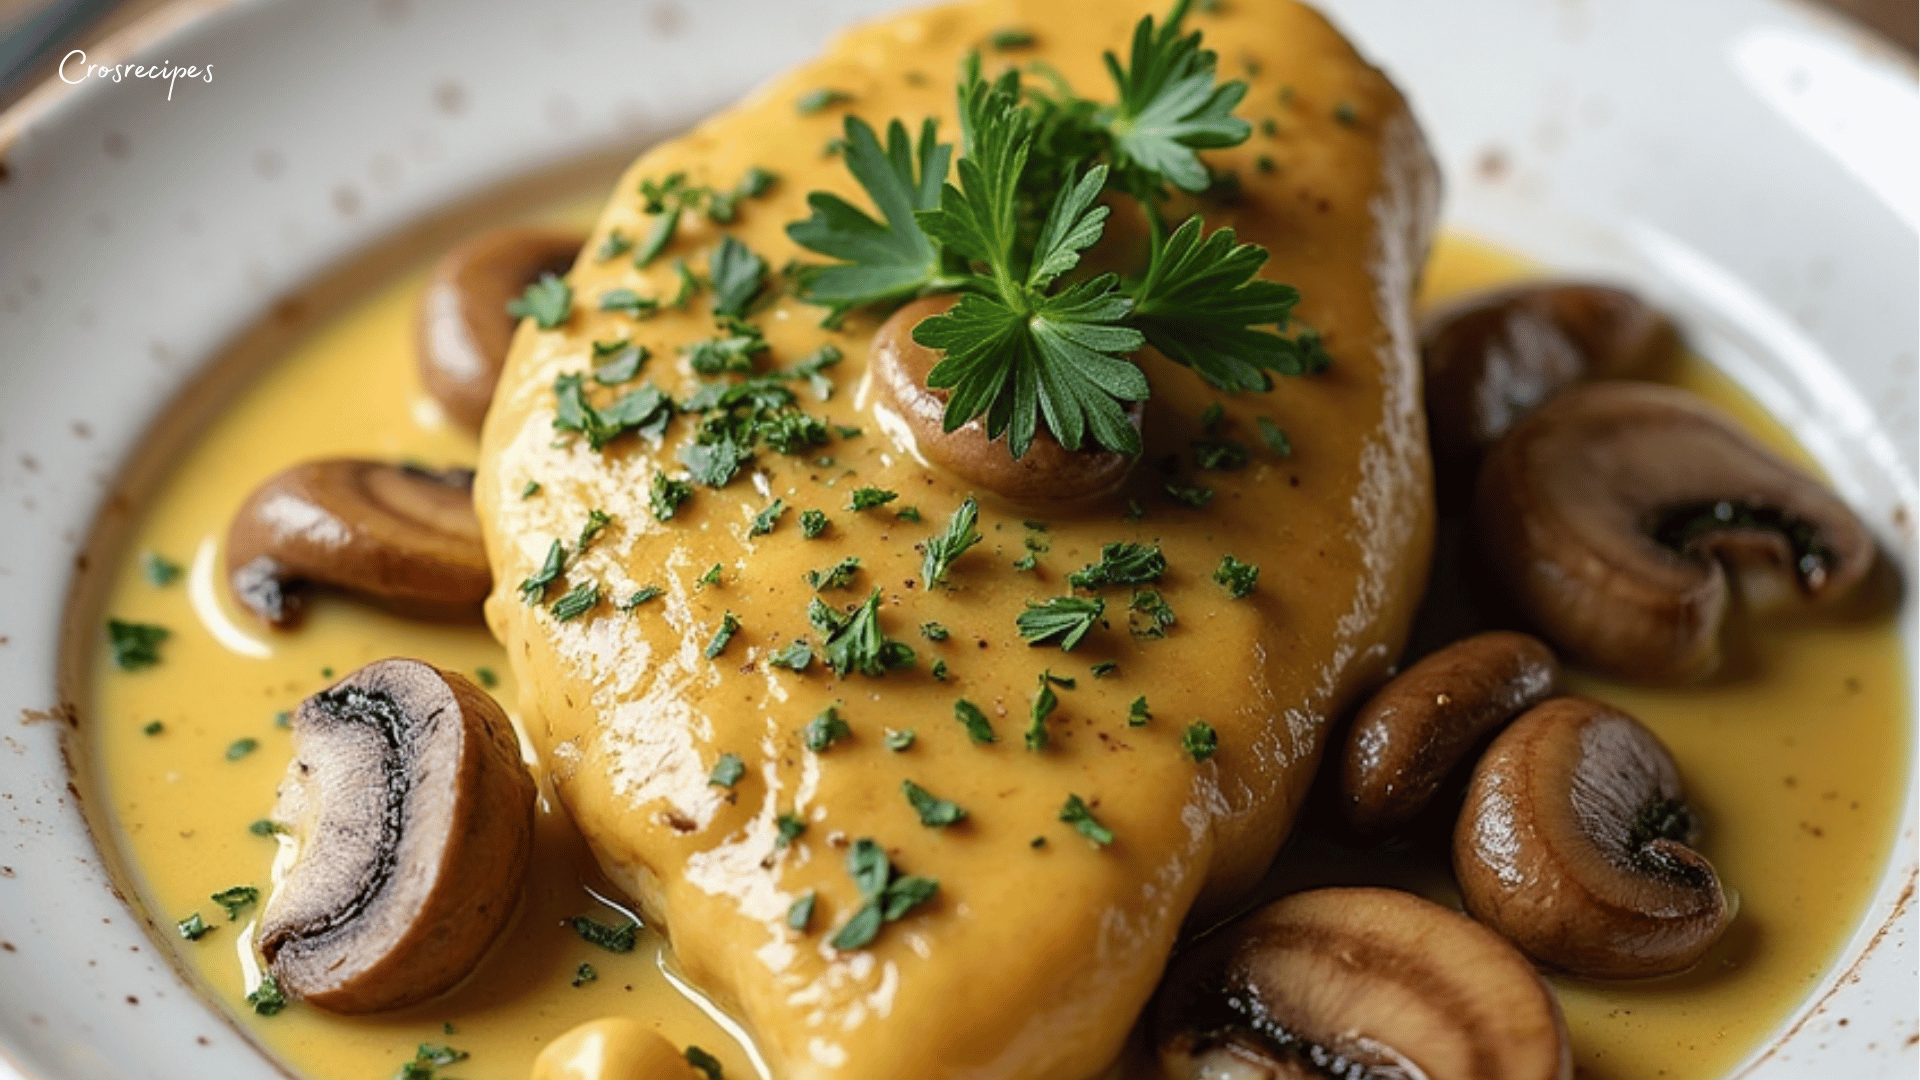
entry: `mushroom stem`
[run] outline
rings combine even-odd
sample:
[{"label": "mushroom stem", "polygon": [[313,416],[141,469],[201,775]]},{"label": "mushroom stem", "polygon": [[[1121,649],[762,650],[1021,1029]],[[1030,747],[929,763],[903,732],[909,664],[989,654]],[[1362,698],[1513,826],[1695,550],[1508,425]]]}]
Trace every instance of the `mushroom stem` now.
[{"label": "mushroom stem", "polygon": [[[1043,428],[1037,432],[1025,455],[1015,460],[1004,438],[988,439],[983,418],[975,419],[949,432],[943,427],[948,391],[928,388],[926,379],[942,354],[915,341],[911,333],[919,323],[950,308],[959,296],[948,294],[919,299],[902,307],[881,325],[873,339],[868,389],[876,422],[915,459],[951,473],[966,484],[1019,506],[1057,506],[1090,501],[1119,489],[1137,459],[1128,455],[1096,449],[1068,450]],[[1145,415],[1138,402],[1126,411],[1137,430]]]},{"label": "mushroom stem", "polygon": [[272,477],[250,496],[229,526],[226,550],[230,584],[237,600],[276,629],[297,623],[309,587],[326,586],[363,596],[408,614],[433,619],[475,619],[492,583],[471,498],[472,472],[461,468],[442,472],[356,459],[330,459],[300,464]]},{"label": "mushroom stem", "polygon": [[1730,575],[1751,610],[1827,604],[1847,595],[1864,579],[1874,559],[1873,539],[1856,516],[1819,481],[1777,458],[1707,403],[1684,391],[1649,384],[1599,383],[1566,391],[1520,422],[1489,454],[1480,474],[1474,509],[1475,528],[1490,572],[1535,626],[1565,657],[1616,678],[1671,683],[1705,676],[1718,666],[1720,629],[1729,601]]},{"label": "mushroom stem", "polygon": [[1526,713],[1498,736],[1476,768],[1454,839],[1455,870],[1468,911],[1540,961],[1582,975],[1600,978],[1636,978],[1672,973],[1690,967],[1713,945],[1733,917],[1734,906],[1707,860],[1688,846],[1698,832],[1698,821],[1685,801],[1675,763],[1654,734],[1628,715],[1596,701],[1565,697],[1549,700]]},{"label": "mushroom stem", "polygon": [[282,989],[333,1013],[370,1013],[417,1003],[450,989],[473,969],[506,926],[516,906],[531,851],[535,787],[509,722],[495,701],[462,677],[414,660],[388,659],[369,665],[302,703],[291,720],[295,754],[282,783],[274,818],[289,827],[298,853],[263,913],[257,941]]}]

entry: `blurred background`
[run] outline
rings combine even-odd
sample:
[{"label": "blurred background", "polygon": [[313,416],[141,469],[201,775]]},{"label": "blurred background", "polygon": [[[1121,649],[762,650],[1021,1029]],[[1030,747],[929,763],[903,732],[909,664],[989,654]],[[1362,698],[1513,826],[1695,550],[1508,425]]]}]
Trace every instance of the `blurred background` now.
[{"label": "blurred background", "polygon": [[[34,86],[54,73],[61,57],[73,48],[88,48],[159,8],[175,3],[205,3],[209,0],[0,0],[0,111],[4,109]],[[1912,55],[1920,34],[1920,0],[1799,0],[1835,9],[1870,32],[1880,35]],[[1470,3],[1474,0],[1444,0],[1450,3]],[[1589,3],[1604,3],[1608,0],[1583,0]]]}]

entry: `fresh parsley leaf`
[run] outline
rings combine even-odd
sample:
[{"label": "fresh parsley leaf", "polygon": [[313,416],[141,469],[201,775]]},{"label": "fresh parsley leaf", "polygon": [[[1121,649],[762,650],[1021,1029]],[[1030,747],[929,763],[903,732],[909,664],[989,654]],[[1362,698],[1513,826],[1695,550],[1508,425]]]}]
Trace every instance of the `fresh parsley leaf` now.
[{"label": "fresh parsley leaf", "polygon": [[181,566],[155,551],[147,551],[142,558],[142,566],[143,572],[149,583],[156,587],[164,587],[171,584],[179,578],[184,571]]},{"label": "fresh parsley leaf", "polygon": [[531,498],[542,490],[542,484],[536,480],[528,480],[522,489],[520,497],[523,501]]},{"label": "fresh parsley leaf", "polygon": [[803,730],[803,743],[808,750],[817,753],[824,752],[834,744],[852,736],[852,728],[839,714],[836,707],[830,706],[810,720]]},{"label": "fresh parsley leaf", "polygon": [[929,641],[940,642],[948,640],[950,633],[949,629],[941,623],[933,621],[929,621],[921,624],[920,631]]},{"label": "fresh parsley leaf", "polygon": [[1213,580],[1224,587],[1232,598],[1237,599],[1244,598],[1254,590],[1259,577],[1260,571],[1258,566],[1241,562],[1230,554],[1226,554],[1222,559],[1213,576]]},{"label": "fresh parsley leaf", "polygon": [[707,486],[717,488],[724,487],[733,480],[740,470],[753,456],[752,445],[735,441],[730,432],[723,432],[716,437],[700,438],[709,434],[703,430],[695,441],[683,444],[676,453],[677,459],[686,466],[692,480]]},{"label": "fresh parsley leaf", "polygon": [[885,150],[869,125],[851,114],[845,118],[846,164],[879,211],[884,224],[832,193],[816,191],[807,196],[812,216],[787,226],[789,238],[804,248],[840,261],[838,265],[806,268],[799,278],[801,298],[830,308],[829,324],[836,323],[849,310],[866,305],[895,303],[926,291],[942,281],[941,253],[916,220],[915,213],[937,207],[953,153],[953,145],[936,142],[934,120],[925,120],[916,146],[899,120],[889,124]]},{"label": "fresh parsley leaf", "polygon": [[665,393],[649,384],[621,396],[604,409],[593,406],[587,397],[583,377],[577,373],[566,373],[556,377],[553,388],[556,396],[556,413],[552,423],[555,430],[582,434],[587,438],[590,448],[597,451],[613,440],[630,431],[653,437],[663,434],[672,414],[672,401]]},{"label": "fresh parsley leaf", "polygon": [[1173,481],[1168,481],[1164,486],[1165,493],[1176,502],[1182,505],[1197,509],[1203,508],[1211,502],[1215,492],[1209,488],[1186,485]]},{"label": "fresh parsley leaf", "polygon": [[1095,663],[1089,669],[1090,674],[1095,678],[1103,678],[1117,670],[1119,665],[1117,661],[1108,660]]},{"label": "fresh parsley leaf", "polygon": [[608,235],[597,248],[595,255],[596,261],[608,261],[624,254],[632,248],[634,242],[617,228],[610,230]]},{"label": "fresh parsley leaf", "polygon": [[230,743],[225,752],[225,758],[229,761],[237,761],[247,756],[257,749],[259,745],[258,740],[251,737],[243,737]]},{"label": "fresh parsley leaf", "polygon": [[599,605],[604,595],[602,587],[598,583],[582,582],[554,601],[550,610],[556,622],[568,622],[580,617]]},{"label": "fresh parsley leaf", "polygon": [[598,980],[598,973],[591,963],[582,962],[577,968],[571,984],[575,989]]},{"label": "fresh parsley leaf", "polygon": [[948,677],[948,668],[944,659],[935,658],[930,667],[930,675],[937,681],[945,682]]},{"label": "fresh parsley leaf", "polygon": [[914,730],[910,729],[899,730],[885,729],[884,741],[888,749],[895,752],[902,752],[908,749],[914,744],[916,737]]},{"label": "fresh parsley leaf", "polygon": [[256,989],[246,995],[246,1001],[259,1016],[276,1016],[286,1008],[287,1000],[280,988],[275,977],[269,974],[264,977]]},{"label": "fresh parsley leaf", "polygon": [[[821,657],[835,675],[843,678],[851,671],[857,670],[869,676],[880,676],[889,671],[911,666],[916,658],[913,650],[903,643],[886,638],[881,631],[879,621],[880,590],[874,589],[863,604],[827,633]],[[816,600],[815,604],[836,618],[841,618]]]},{"label": "fresh parsley leaf", "polygon": [[825,569],[805,572],[804,578],[811,587],[817,591],[849,587],[860,568],[861,562],[858,556],[848,556],[833,566]]},{"label": "fresh parsley leaf", "polygon": [[290,831],[288,827],[272,820],[262,818],[249,824],[248,831],[255,836],[270,837],[285,834]]},{"label": "fresh parsley leaf", "polygon": [[1140,589],[1132,595],[1129,605],[1129,628],[1134,637],[1153,639],[1165,638],[1168,628],[1175,624],[1176,616],[1159,591],[1151,589]]},{"label": "fresh parsley leaf", "polygon": [[[980,542],[983,536],[977,531],[978,504],[970,495],[955,511],[941,533],[926,541],[923,558],[922,573],[926,587],[930,589],[944,582],[953,563],[967,550]],[[932,640],[940,640],[946,636],[942,627],[941,637]]]},{"label": "fresh parsley leaf", "polygon": [[[693,370],[704,375],[715,375],[752,372],[752,357],[768,349],[767,341],[753,327],[742,324],[733,332],[714,338],[694,342],[682,350]],[[759,391],[761,387],[755,386],[752,390]]]},{"label": "fresh parsley leaf", "polygon": [[1029,48],[1035,44],[1037,38],[1029,31],[1018,28],[1007,28],[993,32],[988,39],[988,44],[997,51],[1010,51]]},{"label": "fresh parsley leaf", "polygon": [[646,347],[621,342],[619,348],[611,354],[609,358],[595,367],[593,373],[593,380],[607,387],[630,381],[636,377],[641,365],[651,355]]},{"label": "fresh parsley leaf", "polygon": [[1207,471],[1234,471],[1245,467],[1250,462],[1250,455],[1246,446],[1232,439],[1193,440],[1193,446],[1197,468]]},{"label": "fresh parsley leaf", "polygon": [[644,268],[665,251],[675,236],[681,215],[681,210],[677,205],[671,208],[664,209],[655,216],[642,243],[634,255],[633,264],[636,268]]},{"label": "fresh parsley leaf", "polygon": [[721,584],[723,564],[716,561],[697,581],[696,586],[702,588],[709,586],[717,586]]},{"label": "fresh parsley leaf", "polygon": [[521,296],[510,301],[506,307],[507,314],[515,318],[532,317],[541,330],[557,329],[568,321],[571,313],[572,291],[567,281],[548,271],[527,287]]},{"label": "fresh parsley leaf", "polygon": [[755,198],[767,193],[778,180],[778,175],[760,166],[752,166],[745,173],[736,189],[737,193],[744,197]]},{"label": "fresh parsley leaf", "polygon": [[211,895],[211,899],[224,909],[229,921],[236,921],[240,912],[256,904],[259,897],[259,888],[249,885],[238,885]]},{"label": "fresh parsley leaf", "polygon": [[896,492],[873,487],[860,487],[852,492],[849,509],[858,512],[874,508],[893,501],[898,497]]},{"label": "fresh parsley leaf", "polygon": [[196,941],[210,933],[215,929],[212,925],[208,924],[197,911],[178,921],[177,928],[182,938],[191,941]]},{"label": "fresh parsley leaf", "polygon": [[143,726],[142,730],[145,735],[154,736],[161,734],[165,730],[165,726],[163,722],[159,720],[153,720]]},{"label": "fresh parsley leaf", "polygon": [[1110,586],[1147,584],[1158,581],[1167,568],[1165,557],[1157,544],[1111,543],[1102,547],[1101,560],[1069,575],[1068,582],[1072,587],[1092,590]]},{"label": "fresh parsley leaf", "polygon": [[908,801],[917,813],[922,824],[934,828],[947,827],[963,821],[967,816],[967,811],[954,803],[937,797],[911,780],[903,780],[902,789]]},{"label": "fresh parsley leaf", "polygon": [[110,619],[105,623],[108,641],[116,666],[125,671],[133,671],[152,667],[160,663],[159,646],[171,637],[171,631],[163,626]]},{"label": "fresh parsley leaf", "polygon": [[715,659],[723,653],[732,639],[740,628],[740,621],[734,613],[727,611],[723,615],[719,625],[703,652],[704,657],[709,660]]},{"label": "fresh parsley leaf", "polygon": [[733,788],[745,775],[745,766],[739,755],[728,752],[720,755],[710,773],[709,785],[727,788]]},{"label": "fresh parsley leaf", "polygon": [[791,929],[804,933],[811,923],[817,900],[817,892],[810,890],[790,904],[786,918],[787,926]]},{"label": "fresh parsley leaf", "polygon": [[612,516],[600,508],[593,508],[589,510],[587,521],[584,524],[575,545],[576,553],[584,552],[612,522]]},{"label": "fresh parsley leaf", "polygon": [[819,537],[828,528],[829,520],[825,513],[816,509],[809,509],[802,512],[799,518],[803,539],[813,539]]},{"label": "fresh parsley leaf", "polygon": [[768,661],[770,666],[784,668],[799,673],[805,672],[813,662],[814,656],[811,646],[805,640],[795,640],[771,656]]},{"label": "fresh parsley leaf", "polygon": [[1105,603],[1101,599],[1064,596],[1050,599],[1041,604],[1029,604],[1016,620],[1020,636],[1031,645],[1056,644],[1064,651],[1069,651],[1079,644],[1104,613]]},{"label": "fresh parsley leaf", "polygon": [[1214,755],[1218,747],[1218,737],[1214,727],[1204,722],[1196,722],[1189,725],[1181,737],[1181,748],[1190,755],[1195,762],[1205,761]]},{"label": "fresh parsley leaf", "polygon": [[613,953],[627,953],[635,949],[640,924],[630,920],[619,927],[602,923],[588,916],[573,916],[566,922],[584,942]]},{"label": "fresh parsley leaf", "polygon": [[744,317],[748,307],[761,288],[766,270],[766,262],[731,234],[724,236],[709,260],[709,275],[714,295],[714,310],[717,315]]},{"label": "fresh parsley leaf", "polygon": [[776,816],[777,834],[775,844],[777,849],[784,849],[792,845],[807,830],[807,821],[792,813],[782,813]]},{"label": "fresh parsley leaf", "polygon": [[1302,375],[1313,369],[1307,344],[1258,327],[1287,327],[1300,296],[1294,287],[1256,277],[1269,256],[1263,247],[1238,243],[1231,227],[1207,234],[1198,215],[1188,218],[1156,253],[1140,283],[1132,289],[1132,324],[1167,358],[1192,369],[1211,385],[1225,391],[1264,391],[1271,388],[1271,373]]},{"label": "fresh parsley leaf", "polygon": [[1152,719],[1146,696],[1142,695],[1134,700],[1129,707],[1127,724],[1131,727],[1143,727]]},{"label": "fresh parsley leaf", "polygon": [[1292,449],[1290,439],[1287,432],[1266,416],[1258,416],[1256,422],[1266,447],[1280,457],[1290,457]]},{"label": "fresh parsley leaf", "polygon": [[749,530],[748,537],[756,537],[770,534],[774,529],[787,508],[783,500],[775,498],[773,502],[754,515]]},{"label": "fresh parsley leaf", "polygon": [[675,259],[674,270],[679,283],[674,298],[668,303],[677,309],[684,310],[704,286],[703,281],[689,268],[684,260]]},{"label": "fresh parsley leaf", "polygon": [[830,940],[832,947],[840,951],[851,951],[863,948],[874,940],[883,924],[881,905],[876,899],[863,904]]},{"label": "fresh parsley leaf", "polygon": [[851,95],[841,90],[830,88],[818,88],[803,95],[795,101],[797,111],[804,115],[816,113],[833,106],[847,103],[853,100]]},{"label": "fresh parsley leaf", "polygon": [[625,288],[616,288],[600,294],[599,309],[604,312],[623,313],[637,319],[651,318],[658,311],[660,304],[657,299],[641,296],[633,290]]},{"label": "fresh parsley leaf", "polygon": [[879,898],[892,878],[892,867],[884,849],[876,842],[869,838],[859,838],[849,850],[847,858],[847,869],[863,899],[871,900]]},{"label": "fresh parsley leaf", "polygon": [[1046,725],[1047,718],[1057,709],[1058,700],[1052,689],[1051,681],[1043,674],[1039,681],[1038,691],[1031,707],[1029,724],[1025,734],[1025,743],[1028,750],[1037,752],[1045,749],[1050,740],[1050,734]]},{"label": "fresh parsley leaf", "polygon": [[955,716],[966,729],[971,740],[977,744],[986,744],[996,742],[997,737],[987,716],[976,706],[963,698],[956,700],[954,708]]},{"label": "fresh parsley leaf", "polygon": [[1061,821],[1070,824],[1083,836],[1102,847],[1110,845],[1115,839],[1114,834],[1099,822],[1085,802],[1076,794],[1070,794],[1059,815]]},{"label": "fresh parsley leaf", "polygon": [[1178,0],[1164,24],[1157,28],[1149,15],[1136,24],[1129,65],[1124,68],[1112,53],[1106,53],[1106,64],[1119,93],[1120,102],[1100,115],[1112,137],[1115,163],[1124,174],[1135,174],[1128,189],[1155,193],[1166,182],[1193,194],[1206,190],[1213,177],[1194,151],[1240,144],[1251,135],[1251,125],[1230,115],[1247,92],[1247,84],[1238,80],[1214,86],[1216,54],[1201,48],[1201,33],[1182,36],[1181,23],[1188,3]]},{"label": "fresh parsley leaf", "polygon": [[623,611],[632,611],[664,595],[664,589],[659,586],[650,584],[639,588],[625,600],[616,605]]},{"label": "fresh parsley leaf", "polygon": [[656,520],[663,523],[672,519],[680,507],[692,497],[693,489],[688,483],[668,477],[664,472],[656,472],[652,478],[649,501],[651,513]]}]

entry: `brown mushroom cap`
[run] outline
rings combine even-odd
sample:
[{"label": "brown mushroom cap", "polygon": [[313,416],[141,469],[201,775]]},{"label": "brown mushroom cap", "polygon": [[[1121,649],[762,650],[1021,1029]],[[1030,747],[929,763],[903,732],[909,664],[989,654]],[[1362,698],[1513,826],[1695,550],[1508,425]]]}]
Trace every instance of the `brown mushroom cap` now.
[{"label": "brown mushroom cap", "polygon": [[273,817],[288,826],[299,854],[263,911],[257,941],[281,989],[328,1011],[355,1014],[389,1010],[426,1000],[453,987],[474,968],[508,923],[518,901],[532,844],[535,784],[521,758],[515,733],[497,703],[463,677],[415,660],[391,659],[370,664],[302,703],[291,720],[295,754],[282,783]]},{"label": "brown mushroom cap", "polygon": [[531,228],[504,228],[481,234],[451,251],[433,268],[419,303],[417,321],[417,366],[425,387],[458,425],[478,433],[489,406],[519,320],[506,313],[507,304],[545,273],[566,274],[587,238],[578,232]]},{"label": "brown mushroom cap", "polygon": [[1873,540],[1857,517],[1818,480],[1785,463],[1697,396],[1670,387],[1635,383],[1597,383],[1566,391],[1520,422],[1489,454],[1479,477],[1474,510],[1475,530],[1490,572],[1538,630],[1565,658],[1618,678],[1667,683],[1705,676],[1719,664],[1719,629],[1728,604],[1728,573],[1733,572],[1749,608],[1764,610],[1790,598],[1804,604],[1825,604],[1846,595],[1863,580],[1874,558]]},{"label": "brown mushroom cap", "polygon": [[327,586],[363,596],[405,613],[429,619],[477,618],[492,581],[471,499],[472,471],[457,469],[441,472],[359,459],[329,459],[299,464],[273,477],[251,494],[229,526],[226,554],[231,588],[238,601],[276,628],[297,622],[308,586]]},{"label": "brown mushroom cap", "polygon": [[1433,311],[1422,320],[1421,341],[1431,439],[1436,463],[1442,471],[1469,470],[1483,452],[1525,414],[1568,386],[1590,379],[1648,377],[1671,360],[1679,345],[1678,331],[1668,319],[1632,293],[1606,286],[1573,282],[1538,282],[1475,293]]},{"label": "brown mushroom cap", "polygon": [[1227,1077],[1405,1076],[1447,1080],[1552,1080],[1571,1076],[1570,1050],[1558,1004],[1526,959],[1484,926],[1412,894],[1380,888],[1327,888],[1291,895],[1237,920],[1176,961],[1160,989],[1152,1020],[1160,1061],[1169,1080]]},{"label": "brown mushroom cap", "polygon": [[1596,701],[1563,696],[1534,707],[1499,735],[1477,766],[1454,838],[1454,868],[1468,911],[1533,957],[1567,971],[1596,978],[1637,978],[1673,973],[1691,966],[1710,948],[1734,916],[1734,906],[1708,861],[1689,846],[1698,825],[1684,798],[1675,763],[1654,734],[1628,715]]},{"label": "brown mushroom cap", "polygon": [[1428,655],[1389,682],[1363,705],[1351,726],[1341,763],[1339,805],[1349,824],[1362,835],[1377,835],[1403,826],[1423,811],[1464,756],[1495,728],[1559,691],[1561,669],[1551,650],[1531,635],[1507,631],[1492,631],[1469,637]]},{"label": "brown mushroom cap", "polygon": [[[953,474],[964,483],[1019,505],[1053,505],[1088,501],[1119,489],[1136,459],[1124,454],[1090,449],[1068,450],[1043,428],[1037,432],[1026,454],[1015,460],[1004,438],[988,440],[983,418],[977,418],[948,433],[942,426],[948,391],[929,389],[925,379],[944,354],[915,342],[911,331],[923,320],[948,310],[959,298],[948,293],[912,301],[898,310],[878,329],[873,340],[869,376],[876,421],[922,461]],[[1143,411],[1136,402],[1126,411],[1137,430],[1142,422]]]}]

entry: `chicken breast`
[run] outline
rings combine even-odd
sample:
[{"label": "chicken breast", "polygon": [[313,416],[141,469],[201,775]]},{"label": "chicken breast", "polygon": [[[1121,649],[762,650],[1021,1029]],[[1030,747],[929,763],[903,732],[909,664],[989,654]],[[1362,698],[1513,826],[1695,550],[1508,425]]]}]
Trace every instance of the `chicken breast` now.
[{"label": "chicken breast", "polygon": [[[523,322],[486,424],[476,494],[496,583],[487,611],[522,686],[521,709],[562,799],[605,867],[667,931],[683,974],[743,1021],[782,1080],[1065,1080],[1093,1076],[1115,1059],[1190,915],[1227,910],[1270,864],[1310,783],[1330,721],[1380,678],[1398,652],[1425,579],[1432,499],[1410,306],[1437,209],[1437,174],[1405,101],[1319,14],[1286,0],[1237,0],[1188,19],[1219,55],[1222,78],[1248,78],[1249,142],[1206,158],[1238,179],[1238,196],[1194,205],[1273,253],[1262,275],[1300,288],[1299,316],[1324,335],[1334,366],[1259,395],[1225,396],[1150,352],[1140,358],[1155,391],[1144,422],[1147,451],[1122,492],[1088,507],[1004,507],[982,497],[979,543],[955,562],[946,586],[927,588],[920,550],[971,492],[920,464],[877,425],[860,392],[873,318],[822,328],[822,311],[783,293],[751,315],[769,343],[754,369],[781,370],[831,344],[844,356],[819,386],[794,381],[799,405],[838,428],[829,444],[792,457],[764,450],[727,486],[700,486],[663,521],[652,506],[657,475],[684,476],[675,454],[698,418],[678,416],[659,441],[628,434],[596,450],[580,434],[556,431],[556,379],[593,370],[596,342],[630,341],[651,351],[631,387],[583,386],[597,403],[649,382],[682,401],[700,387],[683,347],[717,336],[707,294],[676,309],[679,258],[700,274],[727,233],[777,268],[805,254],[784,233],[816,189],[870,205],[829,145],[847,109],[876,125],[931,116],[957,141],[952,83],[963,57],[1006,27],[1032,33],[1019,52],[986,51],[986,66],[1043,61],[1088,97],[1111,96],[1100,50],[1125,51],[1134,25],[1158,0],[976,0],[878,21],[691,132],[646,152],[620,182],[571,277],[572,312],[557,329]],[[1155,588],[1174,621],[1129,587],[1100,590],[1105,611],[1075,649],[1025,643],[1015,624],[1028,605],[1070,593],[1066,577],[1120,541],[1159,544],[1168,566]],[[666,252],[645,267],[596,254],[611,236],[642,240],[652,227],[641,185],[671,177],[729,192],[757,165],[780,177],[763,196],[739,199],[731,224],[688,212]],[[877,590],[876,629],[915,654],[911,666],[837,678],[824,666],[811,600],[845,612]],[[1217,401],[1225,433],[1254,449],[1244,468],[1197,472],[1190,446]],[[933,827],[904,792],[906,781],[967,811],[959,823]],[[1260,568],[1254,591],[1236,599],[1212,577],[1225,555]],[[842,933],[878,893],[881,921],[868,944]],[[1072,796],[1112,839],[1102,845],[1061,817]],[[817,657],[803,673],[773,664],[799,638]],[[1262,445],[1261,417],[1289,433],[1290,457]],[[982,743],[955,711],[964,698],[996,738]],[[1218,735],[1210,757],[1182,740],[1200,722]],[[615,289],[662,302],[651,317],[636,318]],[[845,103],[806,113],[795,101],[829,88]],[[1200,508],[1168,496],[1168,483],[1214,493]],[[885,505],[850,509],[862,488],[896,493]],[[1044,696],[1044,748],[1023,739]],[[550,584],[538,581],[557,540],[565,556]],[[830,523],[810,538],[801,511],[821,510]]]}]

